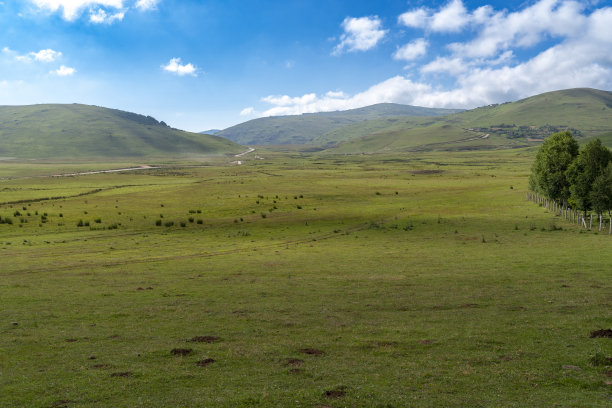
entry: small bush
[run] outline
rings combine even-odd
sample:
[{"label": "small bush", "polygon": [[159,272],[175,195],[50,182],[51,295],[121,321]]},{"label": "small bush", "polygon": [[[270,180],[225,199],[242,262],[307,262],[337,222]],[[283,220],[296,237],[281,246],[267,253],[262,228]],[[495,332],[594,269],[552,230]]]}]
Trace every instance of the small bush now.
[{"label": "small bush", "polygon": [[77,226],[78,227],[83,227],[84,225],[84,223],[82,219],[78,221]]},{"label": "small bush", "polygon": [[162,223],[161,219],[157,220],[155,222],[156,227],[157,226],[161,226],[162,224]]},{"label": "small bush", "polygon": [[266,217],[267,219],[267,214],[263,213],[261,213],[261,217],[265,219]]},{"label": "small bush", "polygon": [[94,222],[100,224],[102,222],[101,218],[98,218],[94,219]]},{"label": "small bush", "polygon": [[166,227],[170,227],[174,226],[174,222],[173,221],[169,221],[164,224]]},{"label": "small bush", "polygon": [[197,223],[198,225],[202,225],[203,224],[203,220],[199,219],[198,218]]},{"label": "small bush", "polygon": [[185,226],[186,228],[186,222],[180,222],[180,226],[184,228]]},{"label": "small bush", "polygon": [[188,220],[191,224],[192,223],[195,221],[194,217],[189,217]]}]

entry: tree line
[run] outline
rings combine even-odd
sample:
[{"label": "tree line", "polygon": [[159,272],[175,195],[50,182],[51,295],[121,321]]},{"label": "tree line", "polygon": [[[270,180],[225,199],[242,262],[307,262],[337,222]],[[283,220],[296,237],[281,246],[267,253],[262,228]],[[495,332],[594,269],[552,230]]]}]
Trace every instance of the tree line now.
[{"label": "tree line", "polygon": [[592,228],[593,214],[599,219],[600,231],[605,221],[603,215],[607,213],[610,224],[610,231],[612,235],[612,151],[603,145],[599,139],[591,140],[581,148],[569,130],[551,135],[544,141],[537,153],[529,180],[529,191],[528,198],[544,205],[548,208],[562,215],[569,220],[582,224],[586,228]]}]

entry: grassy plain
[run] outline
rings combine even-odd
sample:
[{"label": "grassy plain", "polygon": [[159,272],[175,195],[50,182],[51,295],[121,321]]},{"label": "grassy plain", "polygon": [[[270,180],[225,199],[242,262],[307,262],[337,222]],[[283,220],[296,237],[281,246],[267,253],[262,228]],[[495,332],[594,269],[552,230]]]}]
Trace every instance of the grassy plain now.
[{"label": "grassy plain", "polygon": [[533,150],[420,153],[351,156],[260,153],[264,161],[245,157],[243,166],[186,164],[142,171],[57,178],[36,177],[63,169],[119,168],[126,163],[24,165],[0,161],[0,203],[0,216],[13,222],[0,226],[0,407],[288,407],[525,406],[600,407],[612,403],[612,369],[604,364],[612,354],[612,338],[589,338],[591,331],[612,328],[611,236],[583,231],[524,199]]}]

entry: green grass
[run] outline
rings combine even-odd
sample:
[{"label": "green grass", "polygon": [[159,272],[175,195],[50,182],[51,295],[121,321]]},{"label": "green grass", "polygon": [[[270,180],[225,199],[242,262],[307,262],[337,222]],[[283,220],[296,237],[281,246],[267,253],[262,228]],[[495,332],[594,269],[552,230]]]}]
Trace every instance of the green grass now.
[{"label": "green grass", "polygon": [[0,106],[0,157],[35,158],[72,158],[163,157],[195,157],[203,155],[215,155],[241,152],[243,148],[223,138],[187,132],[171,128],[153,118],[118,110],[78,104],[64,105]]},{"label": "green grass", "polygon": [[[595,356],[612,357],[612,341],[588,338],[592,330],[611,328],[610,295],[611,236],[595,231],[585,232],[524,199],[533,151],[519,150],[491,152],[415,153],[359,156],[309,155],[267,152],[264,160],[246,160],[243,166],[176,167],[136,173],[106,174],[65,178],[18,178],[17,163],[10,164],[15,179],[0,180],[0,202],[57,194],[68,198],[0,206],[0,217],[13,217],[14,211],[30,212],[26,223],[0,224],[0,407],[157,407],[176,406],[265,407],[544,406],[604,406],[610,403],[609,367],[591,364]],[[191,342],[196,335],[220,337],[212,343]],[[170,354],[176,347],[194,350],[184,357]],[[216,361],[201,368],[195,363],[210,358]],[[69,197],[93,189],[103,190],[86,196]],[[322,351],[321,355],[302,353],[308,348]],[[90,221],[90,227],[77,227],[80,220]],[[45,212],[49,222],[38,222]]]}]

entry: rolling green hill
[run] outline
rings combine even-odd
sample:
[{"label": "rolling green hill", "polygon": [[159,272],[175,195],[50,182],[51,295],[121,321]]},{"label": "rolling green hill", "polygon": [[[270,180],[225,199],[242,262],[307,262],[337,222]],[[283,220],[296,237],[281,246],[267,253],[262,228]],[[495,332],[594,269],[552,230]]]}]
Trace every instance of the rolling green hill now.
[{"label": "rolling green hill", "polygon": [[68,158],[103,157],[158,157],[233,153],[243,150],[241,146],[220,137],[186,132],[171,128],[151,117],[118,110],[86,105],[74,104],[68,105],[48,104],[46,105],[12,106],[0,106],[0,156],[22,158]]},{"label": "rolling green hill", "polygon": [[409,116],[414,117],[446,115],[462,111],[450,109],[434,109],[387,103],[349,110],[298,115],[261,118],[242,123],[219,132],[215,135],[227,138],[237,143],[247,145],[309,144],[322,145],[332,142],[344,140],[344,138],[324,137],[328,133],[352,124],[384,118],[401,117]]},{"label": "rolling green hill", "polygon": [[335,152],[350,153],[392,151],[446,150],[470,150],[521,147],[539,144],[548,134],[563,130],[571,130],[579,140],[587,140],[593,137],[601,137],[604,143],[612,148],[612,138],[609,133],[612,129],[612,92],[589,89],[570,89],[542,94],[514,102],[487,106],[447,116],[415,120],[415,118],[396,118],[392,121],[384,120],[369,121],[341,128],[323,135],[321,139],[328,142],[339,142],[327,150]]}]

